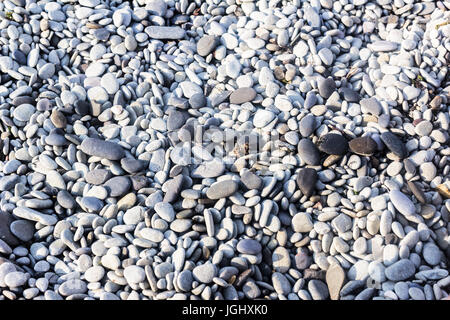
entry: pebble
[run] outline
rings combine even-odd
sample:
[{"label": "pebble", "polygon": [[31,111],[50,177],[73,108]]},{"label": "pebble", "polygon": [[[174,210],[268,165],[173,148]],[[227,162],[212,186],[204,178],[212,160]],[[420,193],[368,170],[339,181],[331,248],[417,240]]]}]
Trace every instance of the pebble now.
[{"label": "pebble", "polygon": [[260,243],[258,241],[251,239],[243,239],[238,242],[236,249],[241,253],[246,254],[256,255],[261,252],[262,248]]},{"label": "pebble", "polygon": [[152,0],[118,1],[105,4],[98,0],[31,2],[11,0],[1,3],[7,19],[3,20],[0,91],[2,132],[0,160],[0,281],[0,299],[93,300],[212,300],[217,299],[342,300],[438,300],[448,296],[448,147],[448,70],[450,29],[443,24],[450,16],[441,2],[375,0],[288,2]]},{"label": "pebble", "polygon": [[305,168],[301,170],[300,170],[297,176],[297,177],[296,181],[299,188],[305,196],[309,198],[313,193],[315,189],[315,185],[318,179],[318,176],[316,170],[311,168]]},{"label": "pebble", "polygon": [[117,144],[109,141],[105,141],[98,139],[92,138],[88,138],[82,141],[81,150],[85,153],[89,155],[104,158],[110,160],[119,160],[125,156],[125,151]]},{"label": "pebble", "polygon": [[238,189],[238,185],[235,181],[231,180],[226,180],[224,181],[220,181],[215,183],[211,185],[211,187],[207,190],[206,195],[209,199],[219,199],[228,197],[234,194]]},{"label": "pebble", "polygon": [[315,165],[319,164],[320,158],[320,156],[318,148],[313,144],[311,140],[304,138],[305,139],[301,139],[298,145],[298,153],[301,159],[310,165]]},{"label": "pebble", "polygon": [[319,150],[328,154],[335,155],[343,155],[347,152],[348,148],[348,144],[347,140],[341,135],[331,133],[321,137],[318,148]]},{"label": "pebble", "polygon": [[400,191],[396,190],[392,190],[389,194],[390,199],[395,208],[402,214],[406,216],[410,216],[415,214],[416,213],[416,209],[413,202],[404,194]]},{"label": "pebble", "polygon": [[415,271],[415,268],[414,263],[407,259],[401,259],[393,264],[386,268],[385,271],[386,278],[392,281],[401,281],[406,280],[414,275]]}]

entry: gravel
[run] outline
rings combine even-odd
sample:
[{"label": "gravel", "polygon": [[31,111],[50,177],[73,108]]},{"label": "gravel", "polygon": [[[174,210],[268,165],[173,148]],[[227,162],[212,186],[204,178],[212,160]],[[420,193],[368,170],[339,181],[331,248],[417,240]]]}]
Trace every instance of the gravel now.
[{"label": "gravel", "polygon": [[310,1],[173,1],[159,0],[109,1],[100,0],[52,1],[9,0],[0,2],[0,49],[0,300],[173,300],[265,299],[270,300],[438,300],[448,297],[449,217],[450,208],[449,117],[450,6],[447,1],[390,0]]}]

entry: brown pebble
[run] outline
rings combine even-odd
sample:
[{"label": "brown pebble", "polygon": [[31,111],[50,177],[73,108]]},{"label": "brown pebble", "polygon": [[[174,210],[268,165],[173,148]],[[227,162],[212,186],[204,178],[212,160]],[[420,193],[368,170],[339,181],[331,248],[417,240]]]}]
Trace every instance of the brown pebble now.
[{"label": "brown pebble", "polygon": [[60,111],[56,109],[54,109],[50,117],[50,118],[52,122],[55,126],[57,128],[65,128],[67,124],[67,120],[63,113]]},{"label": "brown pebble", "polygon": [[417,200],[424,204],[426,204],[426,198],[424,193],[417,183],[411,181],[407,181],[407,184],[409,189],[413,194],[416,198]]},{"label": "brown pebble", "polygon": [[442,97],[438,95],[431,100],[430,105],[431,109],[434,110],[439,110],[442,103]]},{"label": "brown pebble", "polygon": [[367,156],[371,156],[375,153],[377,149],[377,145],[375,141],[370,137],[368,136],[364,136],[366,137],[360,137],[352,139],[349,143],[349,147],[351,151],[359,155]]}]

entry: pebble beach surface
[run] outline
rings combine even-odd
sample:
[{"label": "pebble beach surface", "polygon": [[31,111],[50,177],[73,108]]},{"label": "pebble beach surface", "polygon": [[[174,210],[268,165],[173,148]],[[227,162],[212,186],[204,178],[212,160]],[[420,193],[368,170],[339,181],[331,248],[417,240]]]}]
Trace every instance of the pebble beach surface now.
[{"label": "pebble beach surface", "polygon": [[0,7],[0,300],[224,300],[259,299],[282,300],[441,300],[449,298],[450,214],[449,108],[450,100],[450,1],[427,0],[130,0],[3,0]]}]

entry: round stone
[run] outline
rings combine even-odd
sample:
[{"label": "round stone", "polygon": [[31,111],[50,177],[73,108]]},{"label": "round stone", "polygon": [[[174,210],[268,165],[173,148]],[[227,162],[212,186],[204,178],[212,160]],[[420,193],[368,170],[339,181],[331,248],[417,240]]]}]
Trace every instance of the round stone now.
[{"label": "round stone", "polygon": [[210,262],[208,262],[194,268],[193,271],[193,275],[196,280],[206,284],[211,283],[214,277],[216,276],[217,270],[216,266]]},{"label": "round stone", "polygon": [[146,277],[144,269],[142,267],[134,265],[130,265],[132,266],[127,266],[124,270],[124,276],[128,283],[132,284],[136,284],[140,283],[144,281]]},{"label": "round stone", "polygon": [[243,239],[238,242],[236,249],[241,253],[255,255],[260,253],[262,249],[261,245],[258,241],[251,239]]},{"label": "round stone", "polygon": [[236,181],[232,180],[225,180],[223,181],[215,182],[215,183],[211,185],[211,187],[207,190],[206,195],[209,199],[219,199],[228,197],[234,194],[238,189],[238,184]]},{"label": "round stone", "polygon": [[386,278],[392,281],[401,281],[406,280],[413,276],[415,272],[415,267],[413,262],[407,259],[401,259],[385,269],[385,272]]},{"label": "round stone", "polygon": [[30,104],[23,104],[14,109],[14,110],[13,114],[15,119],[16,119],[23,122],[27,122],[35,112],[36,110],[34,106]]},{"label": "round stone", "polygon": [[35,229],[33,224],[31,222],[24,220],[17,220],[13,222],[12,222],[10,226],[11,231],[16,237],[22,241],[26,242],[30,241],[33,237]]},{"label": "round stone", "polygon": [[331,134],[327,134],[320,139],[318,149],[321,151],[331,155],[343,155],[347,152],[348,148],[348,143],[347,141],[342,135],[330,133]]},{"label": "round stone", "polygon": [[291,265],[291,260],[289,255],[289,251],[286,248],[282,247],[277,247],[273,252],[272,257],[272,261],[273,267],[276,272],[285,273],[288,271]]}]

